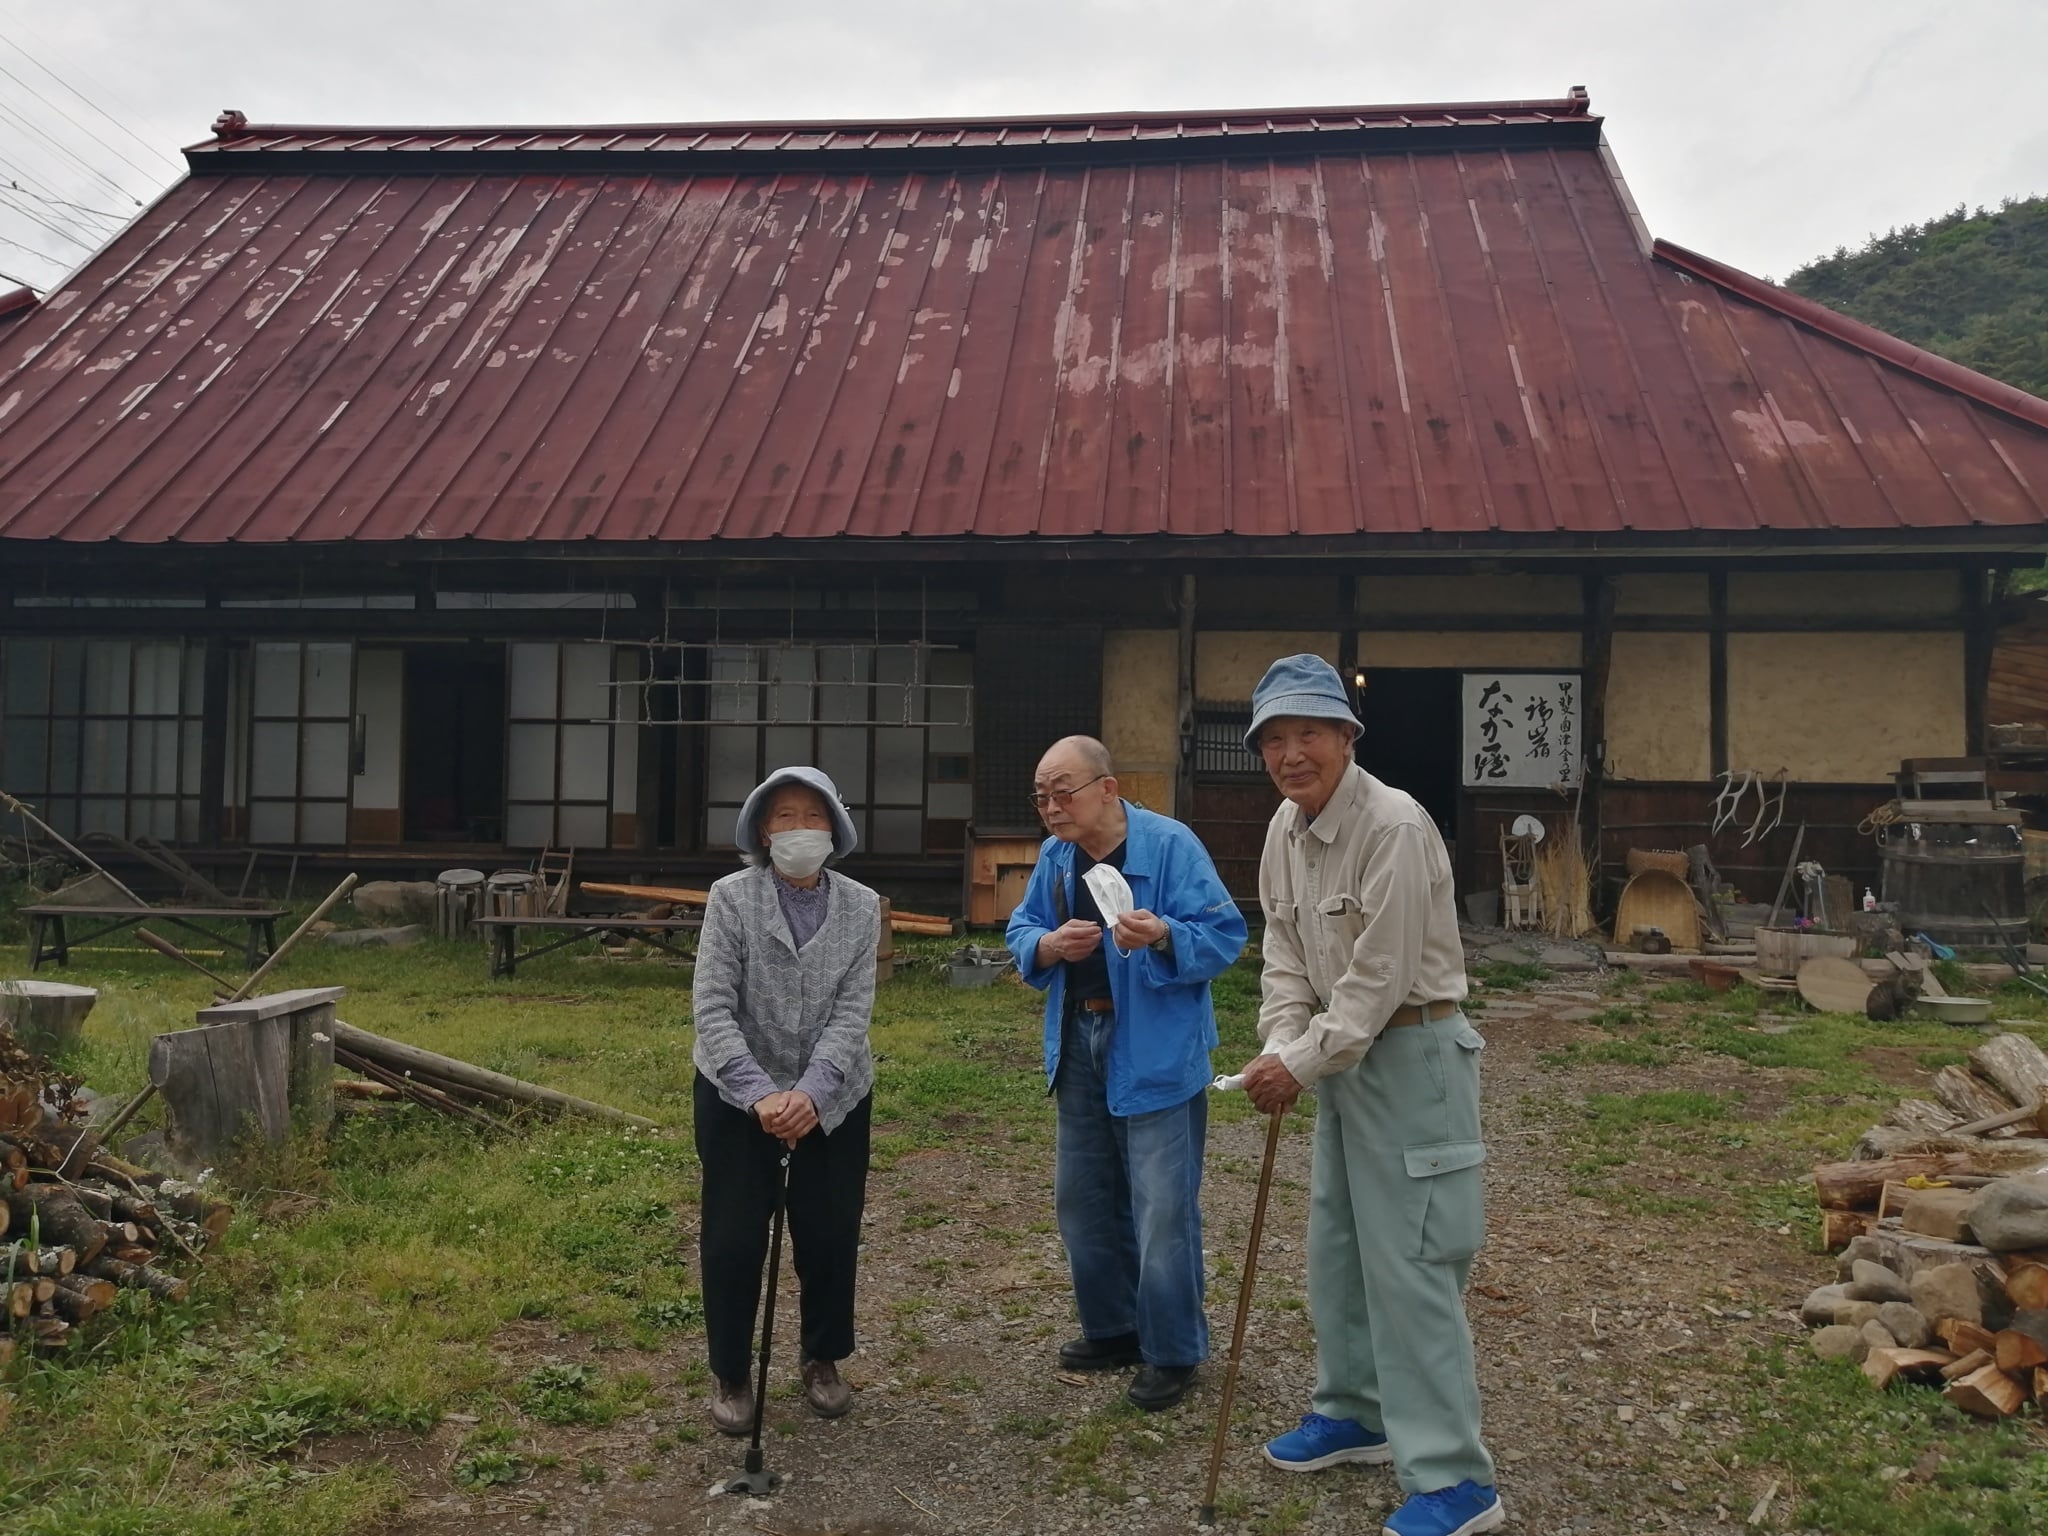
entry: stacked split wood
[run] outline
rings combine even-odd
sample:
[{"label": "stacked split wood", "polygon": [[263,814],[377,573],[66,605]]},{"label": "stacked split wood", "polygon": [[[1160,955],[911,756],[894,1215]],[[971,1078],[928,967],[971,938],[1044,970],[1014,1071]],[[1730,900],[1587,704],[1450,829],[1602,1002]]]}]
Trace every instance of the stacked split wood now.
[{"label": "stacked split wood", "polygon": [[76,1327],[113,1305],[121,1288],[140,1290],[167,1301],[183,1300],[188,1281],[157,1266],[164,1259],[196,1259],[227,1230],[231,1208],[192,1185],[125,1162],[102,1149],[98,1136],[85,1126],[70,1080],[53,1073],[0,1030],[0,1365],[17,1347],[54,1348],[65,1345]]},{"label": "stacked split wood", "polygon": [[2048,1178],[2048,1126],[2048,1055],[2024,1037],[2006,1033],[1972,1051],[1969,1069],[1948,1066],[1934,1076],[1934,1101],[1910,1100],[1859,1143],[1856,1160],[1821,1165],[1813,1176],[1828,1247],[1843,1250],[1838,1284],[1814,1292],[1800,1308],[1818,1354],[1855,1360],[1880,1389],[1898,1380],[1929,1382],[1966,1413],[1995,1418],[2018,1413],[2030,1402],[2048,1410]]},{"label": "stacked split wood", "polygon": [[2048,1054],[2023,1035],[2008,1033],[1994,1036],[1971,1051],[1968,1066],[1947,1065],[1934,1074],[1931,1084],[1933,1099],[1904,1099],[1859,1143],[1858,1156],[1888,1157],[1917,1142],[1919,1150],[1969,1151],[1982,1149],[1986,1143],[2018,1142],[2007,1162],[2024,1159],[2030,1141],[2043,1162],[2048,1162]]},{"label": "stacked split wood", "polygon": [[1973,1416],[1996,1419],[2017,1414],[2030,1403],[2048,1413],[2048,1287],[2048,1253],[1993,1256],[1955,1244],[1916,1241],[1912,1233],[1883,1231],[1857,1239],[1843,1259],[1838,1283],[1813,1292],[1801,1307],[1801,1319],[1814,1327],[1813,1348],[1823,1358],[1853,1360],[1880,1391],[1900,1381],[1937,1386],[1951,1403]]}]

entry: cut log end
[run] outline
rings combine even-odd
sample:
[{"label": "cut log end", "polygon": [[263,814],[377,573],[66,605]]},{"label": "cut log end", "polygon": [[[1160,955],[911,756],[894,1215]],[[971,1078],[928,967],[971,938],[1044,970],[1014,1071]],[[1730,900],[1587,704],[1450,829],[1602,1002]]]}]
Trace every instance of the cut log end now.
[{"label": "cut log end", "polygon": [[2026,1402],[2027,1393],[2020,1383],[1993,1364],[1988,1364],[1969,1374],[1950,1381],[1942,1394],[1963,1411],[1982,1418],[1999,1419],[2018,1413]]}]

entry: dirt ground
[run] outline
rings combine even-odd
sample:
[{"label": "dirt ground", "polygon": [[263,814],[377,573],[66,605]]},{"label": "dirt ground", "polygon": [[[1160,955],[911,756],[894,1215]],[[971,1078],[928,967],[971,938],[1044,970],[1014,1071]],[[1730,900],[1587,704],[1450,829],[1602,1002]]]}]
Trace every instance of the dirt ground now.
[{"label": "dirt ground", "polygon": [[[728,1532],[764,1536],[960,1536],[984,1532],[1186,1532],[1194,1527],[1256,1182],[1262,1125],[1212,1126],[1205,1200],[1216,1358],[1181,1409],[1149,1417],[1118,1407],[1127,1378],[1062,1375],[1053,1351],[1073,1331],[1062,1254],[1051,1228],[1049,1146],[965,1146],[911,1158],[872,1179],[861,1305],[861,1350],[843,1369],[858,1391],[854,1413],[835,1424],[815,1420],[796,1397],[794,1348],[776,1361],[766,1451],[786,1485],[771,1501],[715,1494],[740,1464],[743,1446],[708,1431],[695,1340],[650,1363],[664,1411],[597,1430],[542,1430],[528,1448],[548,1464],[526,1483],[476,1496],[459,1491],[446,1475],[466,1428],[447,1422],[423,1441],[329,1448],[315,1456],[375,1453],[398,1459],[420,1491],[388,1528],[390,1536],[476,1536],[485,1532],[607,1533]],[[1595,1034],[1593,982],[1566,976],[1531,987],[1484,1015],[1490,1233],[1468,1300],[1478,1342],[1487,1432],[1515,1529],[1547,1535],[1738,1529],[1769,1480],[1736,1462],[1733,1366],[1747,1345],[1798,1331],[1783,1305],[1829,1275],[1830,1264],[1752,1217],[1633,1214],[1570,1192],[1576,1107],[1585,1093],[1741,1087],[1749,1114],[1769,1113],[1772,1075],[1721,1057],[1676,1083],[1668,1070],[1542,1064],[1540,1053]],[[1224,1529],[1278,1535],[1373,1531],[1399,1498],[1390,1470],[1355,1467],[1295,1477],[1265,1467],[1254,1447],[1306,1411],[1314,1349],[1304,1298],[1304,1222],[1310,1139],[1302,1123],[1284,1140],[1223,1479]],[[588,1353],[537,1331],[501,1343],[520,1362]],[[1651,1147],[1628,1174],[1649,1195],[1686,1177]]]}]

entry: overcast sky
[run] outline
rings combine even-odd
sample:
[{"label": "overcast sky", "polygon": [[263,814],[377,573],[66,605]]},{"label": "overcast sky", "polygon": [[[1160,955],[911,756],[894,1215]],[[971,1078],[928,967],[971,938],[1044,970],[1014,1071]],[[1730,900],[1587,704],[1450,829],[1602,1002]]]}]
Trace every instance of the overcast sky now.
[{"label": "overcast sky", "polygon": [[1806,259],[1957,205],[2048,192],[2048,0],[1582,0],[1572,7],[1517,0],[1027,0],[784,0],[707,4],[700,0],[356,0],[306,8],[271,0],[166,6],[161,0],[0,0],[0,274],[50,286],[112,225],[103,215],[133,208],[179,173],[178,147],[201,139],[224,106],[260,122],[356,124],[561,123],[954,115],[1549,98],[1583,83],[1653,232],[1756,273],[1781,278]]}]

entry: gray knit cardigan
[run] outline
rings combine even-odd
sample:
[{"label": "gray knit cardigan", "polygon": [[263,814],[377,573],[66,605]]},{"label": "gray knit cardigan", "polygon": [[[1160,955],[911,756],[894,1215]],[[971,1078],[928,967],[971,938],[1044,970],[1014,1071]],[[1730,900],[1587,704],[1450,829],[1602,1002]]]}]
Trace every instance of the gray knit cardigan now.
[{"label": "gray knit cardigan", "polygon": [[872,1088],[874,1073],[869,1041],[881,907],[876,892],[836,871],[831,874],[829,905],[822,927],[800,950],[795,946],[768,868],[747,868],[714,883],[698,943],[693,992],[695,1066],[716,1082],[725,1065],[749,1053],[781,1091],[793,1088],[814,1056],[837,1067],[843,1080],[837,1092],[815,1106],[823,1129],[829,1135]]}]

